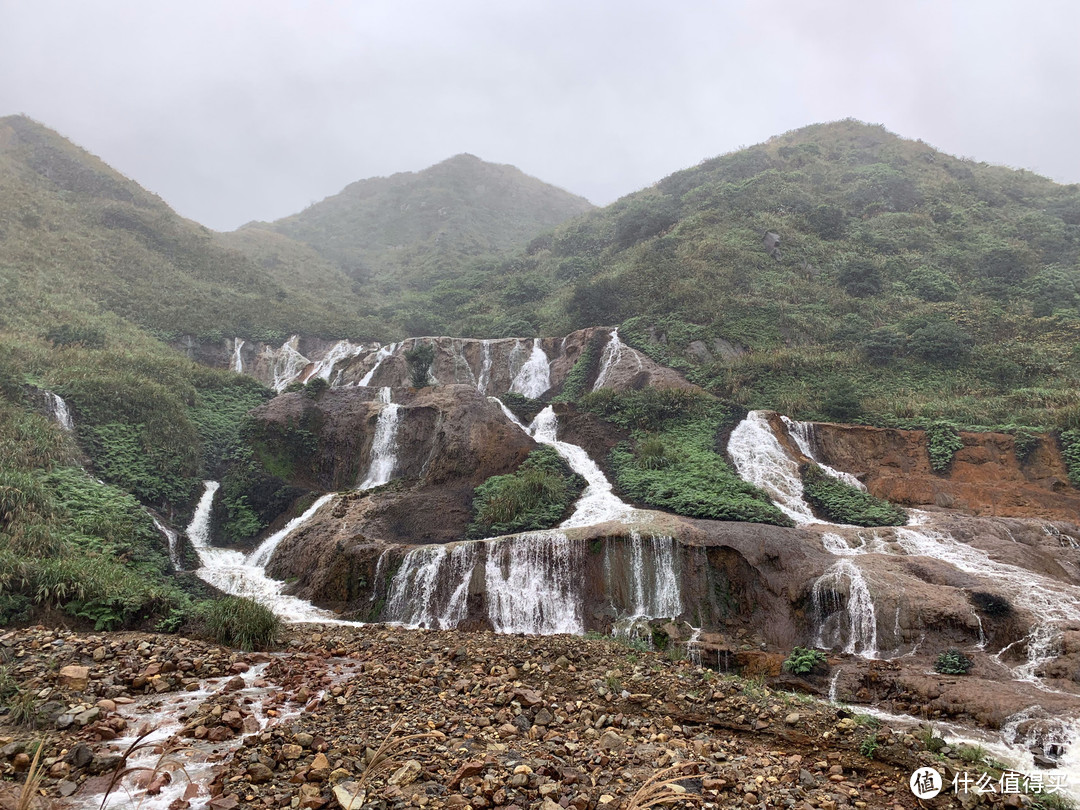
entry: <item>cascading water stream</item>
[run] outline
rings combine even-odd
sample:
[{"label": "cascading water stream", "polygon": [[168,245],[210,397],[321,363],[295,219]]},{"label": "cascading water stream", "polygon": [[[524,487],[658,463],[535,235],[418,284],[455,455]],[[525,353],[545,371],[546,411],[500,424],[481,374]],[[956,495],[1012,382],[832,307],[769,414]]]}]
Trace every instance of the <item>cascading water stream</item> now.
[{"label": "cascading water stream", "polygon": [[835,469],[817,459],[813,449],[813,433],[814,427],[812,423],[794,421],[785,416],[780,416],[781,420],[787,428],[788,434],[802,453],[808,458],[812,460],[827,474],[865,492],[865,485],[853,475]]},{"label": "cascading water stream", "polygon": [[298,351],[299,335],[292,335],[275,354],[268,349],[272,358],[272,373],[273,379],[271,387],[279,394],[283,392],[286,387],[300,376],[310,361]]},{"label": "cascading water stream", "polygon": [[393,343],[386,346],[380,347],[376,353],[375,362],[371,369],[365,374],[357,384],[358,386],[365,387],[370,386],[374,376],[383,362],[395,353],[399,345],[398,343]]},{"label": "cascading water stream", "polygon": [[48,401],[54,419],[64,431],[70,432],[74,430],[74,424],[68,407],[64,399],[58,395],[48,391],[44,391],[45,395]]},{"label": "cascading water stream", "polygon": [[[561,524],[559,528],[569,528],[590,526],[609,521],[630,522],[637,511],[614,495],[611,484],[597,465],[582,447],[556,439],[558,423],[553,408],[549,405],[542,410],[526,430],[538,442],[552,447],[565,459],[573,471],[585,478],[587,485],[579,500],[572,515]],[[514,422],[520,426],[520,422],[515,417]]]},{"label": "cascading water stream", "polygon": [[492,364],[491,340],[481,340],[482,350],[482,360],[480,373],[477,382],[477,391],[485,396],[490,383]]},{"label": "cascading water stream", "polygon": [[203,580],[229,594],[249,597],[267,606],[286,622],[341,622],[337,618],[305,601],[283,593],[284,583],[267,577],[263,566],[268,562],[278,544],[310,519],[321,507],[334,498],[332,493],[320,497],[300,516],[292,520],[283,528],[269,537],[247,557],[239,551],[218,548],[210,545],[210,522],[213,498],[220,485],[217,481],[206,481],[204,491],[191,522],[187,528],[188,537],[197,552],[201,566],[195,573]]},{"label": "cascading water stream", "polygon": [[621,360],[624,345],[619,338],[617,328],[610,333],[609,340],[605,347],[601,357],[601,367],[594,384],[592,390],[596,391],[600,389],[606,384],[611,371]]},{"label": "cascading water stream", "polygon": [[321,360],[316,361],[308,379],[320,378],[329,382],[335,366],[342,361],[356,356],[363,352],[365,348],[363,345],[355,345],[347,340],[340,340],[332,346]]},{"label": "cascading water stream", "polygon": [[582,543],[572,543],[562,532],[537,532],[515,537],[497,538],[486,542],[485,576],[488,599],[488,616],[495,632],[545,635],[559,633],[584,634],[584,612]]},{"label": "cascading water stream", "polygon": [[160,533],[164,535],[167,541],[169,557],[174,569],[178,571],[182,569],[182,562],[179,556],[178,542],[179,536],[177,532],[164,525],[153,515],[148,512],[155,526]]},{"label": "cascading water stream", "polygon": [[529,356],[514,377],[509,390],[527,397],[534,399],[539,397],[551,388],[550,377],[550,365],[547,356],[542,347],[540,339],[536,337]]},{"label": "cascading water stream", "polygon": [[777,507],[799,525],[818,524],[825,522],[814,516],[810,507],[803,497],[803,487],[797,463],[786,453],[774,433],[763,411],[751,411],[741,423],[732,431],[727,450],[741,478],[764,490],[773,500]]},{"label": "cascading water stream", "polygon": [[391,401],[392,393],[389,387],[380,388],[379,400],[382,406],[377,418],[372,444],[369,469],[358,489],[365,490],[386,484],[390,481],[397,463],[397,432],[400,414],[400,406]]},{"label": "cascading water stream", "polygon": [[232,370],[237,373],[243,374],[243,358],[241,352],[245,342],[244,340],[237,337],[233,341],[233,347]]},{"label": "cascading water stream", "polygon": [[[859,568],[849,559],[841,559],[832,565],[814,584],[812,591],[812,600],[820,621],[820,628],[816,646],[829,649],[844,642],[844,652],[868,658],[877,658],[877,622],[875,609],[868,585]],[[846,599],[842,598],[846,588]]]}]

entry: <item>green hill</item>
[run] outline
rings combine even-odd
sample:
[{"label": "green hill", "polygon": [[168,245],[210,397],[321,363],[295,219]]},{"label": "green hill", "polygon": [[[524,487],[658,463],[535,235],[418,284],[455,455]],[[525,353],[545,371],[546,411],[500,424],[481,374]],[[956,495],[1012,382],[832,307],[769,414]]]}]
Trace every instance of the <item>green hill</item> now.
[{"label": "green hill", "polygon": [[[1080,187],[1060,185],[1028,172],[950,157],[921,142],[902,139],[884,129],[850,120],[808,127],[703,163],[535,238],[524,252],[435,289],[426,300],[441,332],[478,335],[504,324],[553,334],[588,325],[624,323],[623,337],[661,361],[680,368],[715,393],[749,407],[769,407],[804,417],[916,423],[947,417],[969,425],[1073,423],[1080,415],[1080,214]],[[767,232],[780,236],[779,252],[772,256],[763,243]]]},{"label": "green hill", "polygon": [[362,287],[368,305],[385,307],[384,315],[413,333],[424,332],[427,323],[410,318],[408,303],[413,292],[428,290],[433,284],[458,277],[469,261],[519,248],[536,235],[592,208],[588,201],[531,177],[512,166],[488,163],[464,153],[419,172],[362,180],[293,216],[270,223],[251,223],[236,233],[250,237],[253,231],[271,230],[315,249],[322,257],[343,270]]}]

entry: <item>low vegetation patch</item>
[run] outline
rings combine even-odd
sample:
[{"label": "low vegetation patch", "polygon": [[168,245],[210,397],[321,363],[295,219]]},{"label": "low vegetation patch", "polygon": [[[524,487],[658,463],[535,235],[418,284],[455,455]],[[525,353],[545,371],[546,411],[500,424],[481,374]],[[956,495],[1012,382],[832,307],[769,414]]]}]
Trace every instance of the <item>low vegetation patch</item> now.
[{"label": "low vegetation patch", "polygon": [[468,530],[468,537],[477,538],[551,528],[559,524],[570,512],[574,503],[585,487],[585,480],[574,473],[554,449],[546,446],[534,450],[513,474],[493,476],[475,489],[473,503],[474,519]]},{"label": "low vegetation patch", "polygon": [[528,425],[534,420],[536,416],[546,405],[539,399],[533,399],[515,392],[505,392],[498,397],[503,403],[523,424]]},{"label": "low vegetation patch", "polygon": [[953,675],[965,675],[969,672],[973,665],[972,661],[956,648],[953,648],[941,653],[936,660],[934,667],[935,671],[942,674]]},{"label": "low vegetation patch", "polygon": [[806,499],[817,515],[831,522],[868,527],[905,525],[907,516],[903,509],[891,504],[826,473],[817,464],[806,464],[800,469]]},{"label": "low vegetation patch", "polygon": [[280,619],[268,608],[254,600],[244,597],[230,596],[219,600],[202,603],[196,616],[204,622],[207,633],[217,643],[246,650],[256,650],[267,649],[275,644],[281,625]]},{"label": "low vegetation patch", "polygon": [[826,655],[819,650],[800,647],[794,647],[782,666],[784,671],[800,676],[809,674],[826,663]]},{"label": "low vegetation patch", "polygon": [[926,429],[930,462],[934,471],[940,473],[946,473],[951,466],[954,456],[964,446],[956,425],[950,422],[940,421],[932,424]]}]

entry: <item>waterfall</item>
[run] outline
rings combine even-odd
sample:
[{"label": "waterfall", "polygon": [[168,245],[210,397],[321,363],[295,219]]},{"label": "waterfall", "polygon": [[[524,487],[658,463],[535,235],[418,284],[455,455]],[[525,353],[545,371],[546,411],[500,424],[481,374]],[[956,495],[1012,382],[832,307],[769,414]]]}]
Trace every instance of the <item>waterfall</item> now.
[{"label": "waterfall", "polygon": [[396,449],[396,435],[399,422],[400,406],[391,402],[391,389],[387,387],[380,388],[379,401],[384,404],[378,415],[372,444],[369,469],[365,478],[357,489],[366,490],[388,483],[391,479],[397,462]]},{"label": "waterfall", "polygon": [[363,387],[370,386],[375,374],[384,361],[395,353],[400,344],[394,343],[379,348],[375,357],[375,362],[371,369],[361,378],[357,385]]},{"label": "waterfall", "polygon": [[273,364],[272,369],[273,381],[271,387],[279,394],[291,383],[299,378],[310,361],[298,351],[299,335],[292,335],[281,347],[278,351],[274,352],[268,348],[267,352],[271,355]]},{"label": "waterfall", "polygon": [[786,416],[780,416],[786,427],[790,436],[804,456],[812,460],[827,474],[861,490],[866,491],[865,485],[853,475],[836,470],[820,461],[816,457],[813,450],[813,437],[814,427],[813,423],[793,421]]},{"label": "waterfall", "polygon": [[477,383],[477,388],[480,394],[486,394],[490,383],[492,363],[491,340],[482,340],[482,362],[480,374]]},{"label": "waterfall", "polygon": [[329,381],[334,368],[340,361],[357,356],[365,349],[364,345],[355,345],[347,340],[340,340],[332,346],[321,360],[315,362],[313,369],[308,379],[320,378]]},{"label": "waterfall", "polygon": [[48,391],[43,392],[49,404],[52,415],[54,419],[64,431],[70,432],[74,430],[74,424],[68,407],[64,399],[58,395]]},{"label": "waterfall", "polygon": [[[542,347],[540,339],[536,338],[533,342],[532,350],[528,358],[514,377],[509,391],[534,399],[539,397],[551,387],[549,361]],[[518,352],[519,346],[515,346],[514,353]]]},{"label": "waterfall", "polygon": [[233,349],[232,370],[237,373],[243,373],[243,360],[241,352],[245,342],[245,341],[237,337],[233,339]]},{"label": "waterfall", "polygon": [[814,516],[810,507],[803,498],[803,487],[797,463],[786,454],[762,411],[751,411],[747,416],[732,432],[727,449],[739,475],[745,480],[764,490],[771,497],[778,508],[800,525],[824,522]]},{"label": "waterfall", "polygon": [[177,532],[169,528],[162,523],[153,515],[148,512],[156,528],[167,539],[169,557],[174,569],[178,571],[182,569],[182,562],[179,555],[178,541],[179,537]]},{"label": "waterfall", "polygon": [[453,383],[458,384],[466,384],[478,387],[477,379],[464,355],[464,340],[460,339],[451,340],[453,371]]},{"label": "waterfall", "polygon": [[[557,427],[557,417],[552,407],[547,405],[535,418],[528,430],[536,442],[553,447],[567,462],[572,470],[586,479],[587,485],[579,500],[572,515],[561,524],[560,528],[583,527],[614,520],[626,521],[632,517],[634,509],[613,494],[611,483],[585,450],[579,446],[556,439]],[[522,424],[515,418],[517,425]]]},{"label": "waterfall", "polygon": [[406,554],[390,585],[385,612],[386,620],[415,628],[450,629],[458,625],[466,617],[467,597],[474,570],[478,563],[480,545],[476,543],[461,543],[449,545],[432,545],[415,548]]},{"label": "waterfall", "polygon": [[604,349],[601,359],[601,368],[592,389],[596,391],[603,387],[606,383],[611,370],[618,364],[621,359],[624,346],[618,336],[617,328],[610,333],[610,338]]},{"label": "waterfall", "polygon": [[210,543],[210,526],[213,497],[221,484],[214,481],[206,481],[204,491],[191,522],[187,528],[187,534],[198,555],[201,565],[195,573],[203,580],[229,594],[249,597],[265,605],[287,622],[341,622],[328,612],[317,608],[308,602],[283,593],[284,583],[267,577],[263,567],[281,540],[304,524],[326,503],[334,497],[331,493],[321,497],[299,517],[290,521],[286,527],[265,540],[248,558],[238,551],[213,547]]},{"label": "waterfall", "polygon": [[[844,652],[868,658],[877,658],[877,625],[874,604],[866,581],[858,567],[850,559],[841,559],[835,563],[813,584],[812,597],[815,610],[821,622],[817,646],[827,648],[838,646],[847,635]],[[841,598],[845,583],[847,592],[845,617],[846,629],[840,619]]]},{"label": "waterfall", "polygon": [[487,553],[485,572],[489,618],[496,632],[507,633],[550,634],[561,633],[584,634],[582,584],[583,561],[581,543],[572,543],[561,532],[537,532],[517,536],[486,541]]},{"label": "waterfall", "polygon": [[666,618],[675,618],[683,612],[683,607],[677,571],[675,542],[671,536],[654,535],[646,542],[635,528],[630,530],[631,572],[634,598],[633,617],[641,619]]},{"label": "waterfall", "polygon": [[1013,565],[993,561],[986,552],[957,541],[948,534],[925,525],[929,517],[926,513],[913,511],[915,526],[895,528],[897,544],[909,555],[930,557],[941,560],[964,572],[995,583],[1008,583],[1009,598],[1015,605],[1032,613],[1036,620],[1027,639],[1027,662],[1014,670],[1015,677],[1040,685],[1035,673],[1039,666],[1052,657],[1059,634],[1056,624],[1080,622],[1080,595],[1075,587]]}]

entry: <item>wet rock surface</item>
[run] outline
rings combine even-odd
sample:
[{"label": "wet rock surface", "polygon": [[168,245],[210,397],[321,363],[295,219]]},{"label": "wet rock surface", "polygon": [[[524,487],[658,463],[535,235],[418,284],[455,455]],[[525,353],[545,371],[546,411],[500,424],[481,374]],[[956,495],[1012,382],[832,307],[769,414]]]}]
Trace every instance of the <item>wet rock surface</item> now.
[{"label": "wet rock surface", "polygon": [[[64,711],[36,732],[4,725],[0,760],[6,779],[17,783],[29,764],[28,747],[51,725],[44,759],[44,797],[97,802],[122,759],[108,744],[141,724],[178,714],[178,732],[158,745],[162,754],[174,748],[215,765],[195,786],[180,785],[184,772],[157,768],[131,789],[153,796],[178,779],[172,808],[289,807],[472,807],[623,808],[648,779],[664,769],[683,764],[686,777],[677,788],[709,807],[887,808],[920,806],[907,788],[912,769],[929,762],[947,775],[971,767],[945,753],[930,754],[915,734],[869,722],[845,709],[701,668],[676,655],[636,651],[616,641],[405,630],[372,625],[361,627],[294,626],[275,654],[243,653],[175,636],[126,633],[89,635],[39,628],[8,632],[0,638],[9,673],[22,690]],[[757,639],[743,631],[714,643],[728,643],[749,664]],[[88,668],[85,688],[59,677],[68,665]],[[196,700],[183,703],[184,693],[202,688]],[[934,807],[962,806],[942,796]],[[60,716],[85,717],[61,728]]]}]

